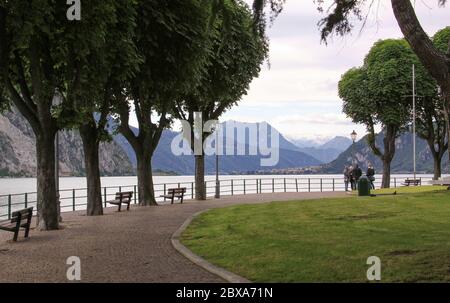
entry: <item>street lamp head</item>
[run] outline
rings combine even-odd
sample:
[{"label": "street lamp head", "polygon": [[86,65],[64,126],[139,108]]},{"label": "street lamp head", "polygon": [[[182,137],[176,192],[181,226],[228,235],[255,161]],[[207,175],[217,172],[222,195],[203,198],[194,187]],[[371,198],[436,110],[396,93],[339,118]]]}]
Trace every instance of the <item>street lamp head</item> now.
[{"label": "street lamp head", "polygon": [[353,132],[350,134],[351,136],[352,141],[355,142],[357,138],[357,134],[354,129]]},{"label": "street lamp head", "polygon": [[58,92],[60,91],[55,90],[55,93],[52,100],[52,106],[57,106],[61,105],[62,101],[62,97],[60,93]]}]

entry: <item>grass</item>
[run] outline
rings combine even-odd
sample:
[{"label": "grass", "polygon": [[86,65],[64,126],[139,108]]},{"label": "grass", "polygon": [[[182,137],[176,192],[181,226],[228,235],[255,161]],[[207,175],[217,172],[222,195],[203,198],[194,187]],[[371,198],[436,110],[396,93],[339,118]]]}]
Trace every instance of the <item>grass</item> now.
[{"label": "grass", "polygon": [[446,189],[446,187],[438,186],[404,186],[404,187],[385,189],[380,189],[373,191],[372,192],[372,193],[377,194],[390,194],[396,192],[398,193],[396,194],[406,194],[421,193],[432,192]]},{"label": "grass", "polygon": [[400,189],[397,196],[359,197],[283,202],[255,205],[244,205],[212,210],[195,219],[182,236],[182,242],[194,252],[215,264],[257,282],[367,282],[366,272],[369,267],[366,263],[368,256],[378,256],[382,263],[382,282],[450,281],[450,192],[427,187],[426,191],[422,188]]}]

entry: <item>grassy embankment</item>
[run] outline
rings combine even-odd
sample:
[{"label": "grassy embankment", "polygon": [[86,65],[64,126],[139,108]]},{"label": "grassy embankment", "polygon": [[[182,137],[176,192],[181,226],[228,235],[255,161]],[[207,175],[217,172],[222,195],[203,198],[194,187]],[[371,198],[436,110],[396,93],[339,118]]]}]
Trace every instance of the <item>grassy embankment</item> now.
[{"label": "grassy embankment", "polygon": [[[244,205],[212,210],[197,218],[183,234],[182,242],[195,253],[216,264],[256,282],[366,282],[367,260],[368,256],[378,256],[382,263],[382,282],[450,281],[450,192],[441,188],[428,186],[397,189],[397,196],[384,195],[376,197],[361,198],[353,196],[346,198],[282,202],[257,205]],[[386,194],[395,190],[382,190],[375,192]]]}]

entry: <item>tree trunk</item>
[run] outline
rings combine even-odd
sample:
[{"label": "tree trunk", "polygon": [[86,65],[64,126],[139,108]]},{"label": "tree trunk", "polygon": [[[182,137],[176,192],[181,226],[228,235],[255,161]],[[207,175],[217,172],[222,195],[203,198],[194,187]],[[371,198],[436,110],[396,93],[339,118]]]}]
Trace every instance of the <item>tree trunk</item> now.
[{"label": "tree trunk", "polygon": [[433,157],[434,163],[434,176],[433,180],[438,180],[441,176],[442,175],[441,164],[442,158],[439,157],[439,155],[437,155]]},{"label": "tree trunk", "polygon": [[449,58],[444,53],[439,51],[433,44],[430,38],[423,29],[418,19],[413,6],[410,0],[391,0],[391,2],[394,14],[400,28],[404,36],[417,56],[433,78],[437,80],[438,84],[442,86],[449,82],[450,72]]},{"label": "tree trunk", "polygon": [[195,190],[195,196],[196,200],[206,200],[205,176],[204,156],[205,155],[195,155],[195,185],[196,183]]},{"label": "tree trunk", "polygon": [[56,131],[45,129],[36,135],[37,167],[37,200],[38,222],[38,228],[41,230],[55,230],[59,228],[58,204],[57,202],[55,176],[55,137]]},{"label": "tree trunk", "polygon": [[383,171],[382,184],[382,188],[390,188],[391,172],[391,163],[394,157],[396,149],[395,142],[396,141],[397,129],[395,126],[390,125],[386,126],[385,137],[383,140],[384,148],[384,155],[380,157],[383,162]]},{"label": "tree trunk", "polygon": [[383,169],[382,184],[381,188],[390,188],[391,174],[391,160],[387,159],[383,159]]},{"label": "tree trunk", "polygon": [[450,172],[450,79],[449,77],[449,82],[447,86],[443,87],[441,86],[442,93],[444,98],[445,106],[444,112],[447,126],[447,133],[448,151],[448,155],[449,159],[448,164],[448,172]]},{"label": "tree trunk", "polygon": [[96,127],[89,124],[85,124],[80,127],[80,134],[83,142],[83,146],[87,184],[87,216],[92,216],[103,215],[100,172],[99,163],[99,141]]},{"label": "tree trunk", "polygon": [[137,163],[138,190],[139,205],[144,206],[158,205],[155,198],[153,182],[152,175],[152,169],[151,162],[152,154],[148,152],[140,152],[136,151]]}]

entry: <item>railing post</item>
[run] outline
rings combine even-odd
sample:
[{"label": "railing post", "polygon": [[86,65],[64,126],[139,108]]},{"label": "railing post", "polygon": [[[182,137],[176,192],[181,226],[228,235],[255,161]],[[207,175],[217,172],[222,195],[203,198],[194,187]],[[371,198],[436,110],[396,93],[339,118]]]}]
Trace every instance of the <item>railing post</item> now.
[{"label": "railing post", "polygon": [[25,193],[25,208],[28,208],[28,193]]},{"label": "railing post", "polygon": [[76,208],[76,201],[75,194],[76,190],[74,189],[73,189],[72,194],[72,207],[74,212]]},{"label": "railing post", "polygon": [[233,197],[234,193],[234,183],[232,178],[231,183],[231,194]]},{"label": "railing post", "polygon": [[123,187],[119,186],[119,192],[122,192],[122,188]]},{"label": "railing post", "polygon": [[333,178],[333,193],[335,190],[335,178]]},{"label": "railing post", "polygon": [[256,191],[257,195],[259,192],[259,188],[258,179],[256,179]]},{"label": "railing post", "polygon": [[323,192],[323,181],[321,177],[320,180],[320,191]]},{"label": "railing post", "polygon": [[[166,194],[166,185],[164,182],[163,188],[164,194],[163,192],[164,197]],[[165,196],[164,199],[164,203],[166,201],[166,197]]]},{"label": "railing post", "polygon": [[299,179],[295,178],[296,192],[298,192],[298,180]]},{"label": "railing post", "polygon": [[244,196],[246,193],[246,181],[244,178],[243,182],[243,186]]},{"label": "railing post", "polygon": [[397,188],[397,182],[395,177],[394,180],[394,188]]},{"label": "railing post", "polygon": [[11,206],[12,202],[11,195],[10,193],[8,196],[8,219],[11,219]]},{"label": "railing post", "polygon": [[194,182],[191,182],[191,199],[194,199]]},{"label": "railing post", "polygon": [[[178,184],[178,188],[180,188],[181,187],[179,182]],[[206,180],[205,183],[206,185]]]},{"label": "railing post", "polygon": [[311,180],[312,179],[308,178],[308,192],[311,192]]},{"label": "railing post", "polygon": [[107,201],[106,203],[107,199],[107,188],[105,187],[103,188],[104,192],[104,207],[107,207]]},{"label": "railing post", "polygon": [[137,187],[138,186],[134,185],[134,204],[137,204]]},{"label": "railing post", "polygon": [[272,192],[274,193],[275,192],[274,183],[274,178],[272,178]]},{"label": "railing post", "polygon": [[286,182],[286,178],[284,178],[284,192],[287,192]]},{"label": "railing post", "polygon": [[259,184],[260,188],[259,192],[262,193],[262,179],[259,179]]}]

